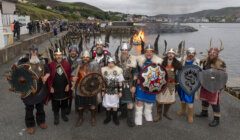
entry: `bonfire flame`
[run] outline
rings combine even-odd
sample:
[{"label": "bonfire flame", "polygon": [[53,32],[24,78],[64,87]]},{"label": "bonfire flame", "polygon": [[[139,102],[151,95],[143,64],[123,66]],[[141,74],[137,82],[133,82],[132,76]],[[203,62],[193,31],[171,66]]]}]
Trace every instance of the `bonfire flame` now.
[{"label": "bonfire flame", "polygon": [[133,38],[133,42],[137,43],[141,43],[141,40],[145,41],[144,40],[144,31],[140,30],[138,33],[134,34]]}]

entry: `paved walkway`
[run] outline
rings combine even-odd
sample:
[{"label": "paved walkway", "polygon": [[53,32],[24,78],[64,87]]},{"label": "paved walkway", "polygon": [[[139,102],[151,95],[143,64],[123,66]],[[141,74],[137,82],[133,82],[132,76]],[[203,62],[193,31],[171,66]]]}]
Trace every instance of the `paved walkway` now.
[{"label": "paved walkway", "polygon": [[[35,135],[28,135],[25,130],[24,118],[25,114],[24,105],[18,95],[8,91],[9,85],[3,76],[4,74],[16,60],[0,66],[0,87],[1,91],[0,98],[0,139],[5,140],[52,140],[101,140],[99,139],[108,140],[134,140],[132,139],[141,140],[240,140],[240,101],[234,97],[226,93],[221,94],[221,125],[215,128],[208,127],[208,123],[212,120],[212,114],[209,118],[203,119],[195,118],[193,124],[188,124],[185,117],[179,117],[175,114],[179,108],[179,100],[170,109],[169,115],[173,117],[172,121],[167,120],[164,118],[160,123],[152,123],[144,122],[143,126],[131,128],[128,128],[125,120],[120,122],[120,126],[115,126],[112,122],[107,125],[103,125],[103,121],[105,116],[104,112],[97,115],[97,127],[91,127],[89,121],[90,112],[84,114],[85,120],[83,126],[75,129],[75,123],[77,116],[73,109],[69,116],[70,122],[64,122],[61,120],[58,126],[53,125],[53,114],[51,110],[51,104],[45,105],[46,115],[46,121],[49,127],[45,130],[41,130],[38,126]],[[196,100],[195,107],[195,112],[199,112],[201,107],[200,101]],[[41,49],[50,44],[48,40],[40,45]],[[210,107],[210,115],[212,113],[212,109]],[[154,107],[154,115],[156,111]]]}]

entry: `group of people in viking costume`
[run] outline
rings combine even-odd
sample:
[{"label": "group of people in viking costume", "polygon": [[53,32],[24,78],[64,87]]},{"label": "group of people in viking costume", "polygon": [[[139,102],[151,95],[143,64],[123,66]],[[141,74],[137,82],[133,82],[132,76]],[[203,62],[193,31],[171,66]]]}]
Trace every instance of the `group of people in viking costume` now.
[{"label": "group of people in viking costume", "polygon": [[[176,114],[182,116],[186,115],[188,123],[193,123],[194,109],[194,103],[195,97],[199,91],[202,104],[202,112],[195,117],[208,117],[208,108],[211,104],[214,114],[214,120],[208,125],[212,128],[220,124],[220,104],[219,100],[221,89],[217,90],[215,94],[202,86],[192,94],[187,93],[179,84],[178,74],[186,66],[199,66],[203,70],[214,69],[226,71],[226,66],[223,60],[219,59],[219,54],[222,49],[210,47],[207,57],[200,61],[196,56],[197,54],[195,48],[188,48],[185,55],[179,57],[175,50],[171,48],[165,53],[163,59],[157,54],[153,45],[149,44],[145,44],[143,54],[137,56],[130,54],[131,47],[129,43],[123,42],[119,47],[120,52],[114,58],[104,46],[102,41],[98,40],[93,51],[84,50],[80,53],[76,44],[69,47],[69,56],[65,59],[60,48],[56,48],[53,61],[44,63],[38,53],[36,46],[33,46],[30,50],[30,54],[25,57],[20,59],[17,64],[11,68],[14,69],[23,65],[28,65],[25,67],[37,74],[37,90],[32,89],[30,95],[26,96],[22,95],[22,99],[26,107],[25,123],[29,134],[35,133],[35,117],[38,125],[43,129],[47,128],[45,121],[44,103],[51,100],[54,119],[54,124],[57,125],[60,123],[60,116],[65,123],[69,120],[68,115],[71,111],[72,98],[75,98],[75,110],[79,116],[76,122],[76,127],[81,126],[87,116],[84,117],[84,111],[90,111],[90,117],[88,117],[92,126],[95,126],[97,122],[96,113],[100,105],[105,108],[106,114],[103,124],[107,124],[112,120],[115,125],[119,125],[121,119],[126,119],[127,126],[131,127],[143,125],[143,116],[147,122],[159,122],[164,117],[169,120],[173,119],[169,113],[170,108],[176,101],[176,93],[178,93],[180,100],[180,109]],[[95,94],[87,94],[84,90],[80,90],[79,86],[86,76],[93,73],[101,76],[103,80],[101,91]],[[156,86],[156,80],[164,80],[165,83],[156,87],[163,90],[156,91],[159,93],[154,94],[150,90],[146,91],[143,87],[142,76],[146,69],[149,65],[154,65],[153,69],[158,66],[165,72],[163,77],[159,78],[160,71],[153,71],[147,76],[151,86]],[[155,103],[157,110],[156,116],[153,116],[153,107]],[[34,118],[33,111],[35,107],[38,110]],[[91,87],[96,85],[83,85]],[[11,81],[11,76],[7,79]],[[20,82],[25,81],[20,78]],[[119,111],[121,114],[119,117]]]}]

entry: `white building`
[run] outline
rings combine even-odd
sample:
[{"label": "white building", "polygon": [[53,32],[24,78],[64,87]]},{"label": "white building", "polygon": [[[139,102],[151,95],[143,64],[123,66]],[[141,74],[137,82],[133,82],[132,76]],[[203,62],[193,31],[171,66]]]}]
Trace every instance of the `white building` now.
[{"label": "white building", "polygon": [[90,16],[86,19],[93,21],[91,20],[95,20],[95,18],[94,17],[90,17]]},{"label": "white building", "polygon": [[23,3],[28,3],[28,1],[26,0],[18,0],[18,2]]},{"label": "white building", "polygon": [[48,10],[52,10],[52,7],[50,6],[46,6],[47,11]]},{"label": "white building", "polygon": [[239,16],[236,20],[236,22],[240,23],[240,18]]},{"label": "white building", "polygon": [[204,17],[202,19],[201,17],[201,22],[205,23],[209,23],[209,19],[208,19]]},{"label": "white building", "polygon": [[4,46],[13,44],[13,27],[12,25],[14,21],[15,20],[20,22],[22,26],[20,30],[21,35],[22,34],[26,34],[28,33],[28,29],[25,27],[27,27],[27,23],[30,22],[30,16],[21,16],[15,15],[16,7],[16,2],[19,0],[0,0],[0,9],[1,13],[0,18],[0,48],[3,48]]},{"label": "white building", "polygon": [[0,7],[2,14],[14,14],[16,10],[16,4],[17,0],[0,0]]}]

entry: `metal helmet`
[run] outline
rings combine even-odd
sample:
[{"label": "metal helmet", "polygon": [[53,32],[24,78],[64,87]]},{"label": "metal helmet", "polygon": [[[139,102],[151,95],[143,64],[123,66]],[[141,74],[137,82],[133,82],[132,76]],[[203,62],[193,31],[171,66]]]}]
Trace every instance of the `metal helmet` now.
[{"label": "metal helmet", "polygon": [[113,62],[115,62],[114,58],[113,58],[109,56],[107,60],[108,63]]},{"label": "metal helmet", "polygon": [[144,49],[146,52],[146,50],[150,50],[154,51],[154,46],[150,44],[147,44]]},{"label": "metal helmet", "polygon": [[33,44],[29,49],[31,51],[38,51],[38,49],[36,45],[37,44]]},{"label": "metal helmet", "polygon": [[78,53],[79,53],[78,45],[75,44],[69,47],[69,52],[70,52],[74,50]]},{"label": "metal helmet", "polygon": [[96,45],[104,45],[103,40],[102,42],[101,38],[99,38],[96,43]]},{"label": "metal helmet", "polygon": [[125,42],[121,44],[120,49],[122,51],[126,50],[129,51],[130,51],[130,45],[129,47],[128,43]]},{"label": "metal helmet", "polygon": [[82,58],[85,57],[90,57],[90,55],[89,51],[86,50],[82,52],[81,56]]},{"label": "metal helmet", "polygon": [[195,54],[196,53],[196,49],[192,47],[188,48],[186,53],[189,54]]},{"label": "metal helmet", "polygon": [[167,52],[167,53],[171,53],[176,54],[175,50],[172,48],[170,48]]},{"label": "metal helmet", "polygon": [[54,54],[62,54],[62,52],[60,48],[59,47],[55,49],[57,50],[54,51]]}]

